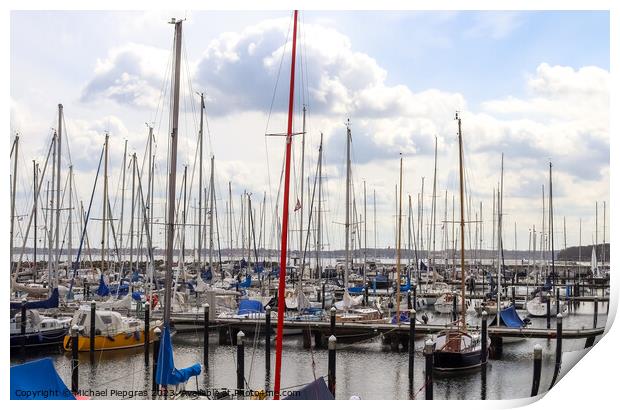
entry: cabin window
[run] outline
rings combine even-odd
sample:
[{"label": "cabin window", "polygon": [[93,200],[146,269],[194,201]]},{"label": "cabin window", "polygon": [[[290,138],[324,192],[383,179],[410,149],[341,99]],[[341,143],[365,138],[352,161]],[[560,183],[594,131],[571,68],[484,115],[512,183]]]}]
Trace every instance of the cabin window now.
[{"label": "cabin window", "polygon": [[107,325],[112,323],[112,319],[111,316],[104,315],[100,316],[100,317],[103,322],[103,323]]},{"label": "cabin window", "polygon": [[83,314],[82,316],[81,314],[79,321],[78,326],[83,326],[86,320],[86,318],[87,316]]}]

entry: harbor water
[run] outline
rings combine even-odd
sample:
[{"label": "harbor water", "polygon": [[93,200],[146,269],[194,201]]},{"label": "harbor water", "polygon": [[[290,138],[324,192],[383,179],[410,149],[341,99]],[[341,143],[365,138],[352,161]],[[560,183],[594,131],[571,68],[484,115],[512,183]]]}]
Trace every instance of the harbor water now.
[{"label": "harbor water", "polygon": [[[422,353],[424,338],[420,335],[416,340],[416,350],[413,388],[409,387],[407,349],[395,352],[381,342],[381,336],[352,344],[339,344],[337,348],[336,373],[336,399],[347,399],[354,395],[364,399],[424,399],[424,357]],[[512,399],[529,397],[532,388],[533,348],[538,343],[543,347],[543,366],[539,393],[546,392],[553,376],[556,344],[554,339],[525,339],[516,343],[504,343],[502,358],[489,360],[485,380],[480,369],[450,374],[434,373],[434,399]],[[95,353],[95,361],[91,364],[88,353],[79,353],[79,391],[95,399],[144,399],[150,396],[152,369],[144,365],[144,350],[134,349]],[[321,376],[327,380],[327,348],[304,348],[301,335],[285,336],[283,343],[282,390],[295,390]],[[236,386],[236,346],[218,345],[217,332],[212,331],[209,343],[209,368],[199,376],[189,380],[185,387],[187,391],[203,390],[211,392],[227,389],[233,392]],[[264,335],[245,337],[245,369],[246,389],[270,391],[273,387],[275,348],[272,347],[271,372],[266,376]],[[182,368],[202,361],[202,329],[187,333],[177,333],[173,338],[175,367]],[[577,306],[573,306],[562,322],[564,329],[587,329],[593,326],[593,302],[582,302]],[[71,376],[71,353],[56,350],[33,354],[27,352],[26,361],[44,357],[51,357],[61,378],[70,386]],[[444,324],[450,321],[450,315],[439,315],[432,308],[419,310],[418,317],[425,312],[432,324]],[[585,339],[564,339],[563,352],[584,352]],[[607,302],[599,302],[598,327],[606,323]],[[546,318],[531,318],[533,328],[546,328]],[[471,309],[468,313],[468,323],[474,326],[480,324],[480,319]],[[11,354],[11,365],[20,363],[23,359],[17,350]],[[554,316],[550,324],[553,330],[556,325]],[[560,375],[564,375],[568,366],[563,366]],[[518,311],[522,318],[526,316],[526,311]]]}]

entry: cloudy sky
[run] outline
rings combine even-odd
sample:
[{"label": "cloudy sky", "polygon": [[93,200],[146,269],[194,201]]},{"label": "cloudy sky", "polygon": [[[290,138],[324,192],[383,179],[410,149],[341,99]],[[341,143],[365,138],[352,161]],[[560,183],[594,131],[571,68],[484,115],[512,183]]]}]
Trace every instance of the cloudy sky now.
[{"label": "cloudy sky", "polygon": [[[373,191],[376,195],[378,247],[394,246],[395,189],[400,152],[404,160],[404,212],[409,194],[416,209],[424,178],[424,209],[426,226],[431,210],[435,136],[438,144],[437,221],[444,221],[444,203],[447,189],[449,220],[452,212],[452,196],[458,192],[457,110],[463,121],[467,182],[472,221],[483,201],[484,247],[491,248],[493,188],[498,185],[501,156],[504,152],[504,247],[513,249],[516,223],[519,249],[528,249],[529,228],[542,226],[542,185],[548,192],[548,162],[553,161],[556,249],[563,247],[563,217],[569,246],[579,242],[579,218],[583,221],[583,244],[593,243],[595,202],[599,200],[599,238],[602,242],[602,201],[609,201],[609,13],[605,12],[445,12],[301,12],[300,21],[294,129],[301,132],[301,105],[307,105],[305,176],[314,179],[320,134],[324,136],[325,247],[343,249],[344,191],[346,121],[350,118],[352,133],[353,182],[358,215],[363,212],[363,180],[367,187],[369,247],[374,245]],[[87,206],[106,130],[110,133],[110,190],[116,219],[120,212],[120,180],[125,139],[130,153],[136,152],[141,165],[144,158],[148,122],[156,133],[156,216],[163,217],[166,177],[169,85],[173,27],[166,22],[171,15],[185,18],[179,153],[179,185],[185,163],[192,188],[190,204],[197,196],[197,170],[194,176],[199,107],[197,92],[205,92],[209,130],[204,154],[214,153],[220,228],[224,232],[229,180],[238,218],[242,191],[251,192],[255,209],[267,192],[267,231],[271,227],[282,167],[284,139],[264,134],[285,132],[290,59],[291,12],[12,12],[11,17],[11,132],[20,134],[18,215],[27,214],[31,206],[32,158],[43,163],[56,122],[57,103],[63,103],[70,152],[63,152],[64,165],[73,164],[79,197]],[[301,146],[296,136],[291,203],[300,196]],[[101,218],[100,187],[91,214]],[[94,221],[89,235],[98,235],[100,222]],[[441,225],[437,230],[437,248],[441,243]],[[273,233],[266,233],[273,247]],[[155,235],[161,246],[160,228]]]}]

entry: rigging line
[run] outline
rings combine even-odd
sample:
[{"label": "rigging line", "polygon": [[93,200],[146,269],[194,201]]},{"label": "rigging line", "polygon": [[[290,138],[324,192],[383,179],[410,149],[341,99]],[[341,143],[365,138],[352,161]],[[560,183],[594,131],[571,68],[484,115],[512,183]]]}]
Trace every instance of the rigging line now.
[{"label": "rigging line", "polygon": [[[274,202],[272,193],[271,188],[272,187],[271,180],[269,153],[267,142],[267,137],[271,115],[272,113],[280,77],[283,64],[284,57],[286,53],[286,45],[288,42],[291,30],[291,25],[292,19],[289,19],[289,25],[287,31],[286,39],[284,45],[282,49],[282,53],[278,69],[276,76],[276,82],[272,96],[264,133],[264,142],[267,166],[267,182],[269,189],[269,199],[272,210],[274,207]],[[274,222],[278,219],[272,219],[272,226]],[[275,203],[277,204],[277,197]]]}]

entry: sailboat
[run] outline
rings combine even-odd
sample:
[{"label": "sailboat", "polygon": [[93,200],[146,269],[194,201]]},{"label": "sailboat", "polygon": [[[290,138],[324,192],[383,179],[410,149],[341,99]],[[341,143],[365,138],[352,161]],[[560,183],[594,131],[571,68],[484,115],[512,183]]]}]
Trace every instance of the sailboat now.
[{"label": "sailboat", "polygon": [[534,297],[526,303],[526,308],[529,315],[533,317],[546,317],[548,306],[553,307],[559,306],[559,313],[565,314],[568,308],[565,302],[556,300],[556,296],[553,291],[553,282],[556,276],[554,266],[553,231],[553,214],[552,191],[552,164],[549,162],[549,180],[550,184],[549,189],[550,193],[549,198],[549,231],[551,247],[551,272],[547,274],[545,285],[534,290]]},{"label": "sailboat", "polygon": [[[458,328],[453,328],[440,332],[435,341],[435,349],[433,355],[433,369],[439,371],[455,371],[469,369],[478,367],[487,361],[487,357],[482,357],[482,352],[479,335],[470,333],[467,328],[466,319],[465,294],[465,275],[461,275],[461,303],[460,322]],[[463,151],[463,145],[461,127],[461,120],[457,112],[455,119],[458,121],[459,158],[460,188],[460,202],[461,268],[461,272],[466,272],[465,265],[465,252],[464,245],[465,241],[464,186]]]}]

